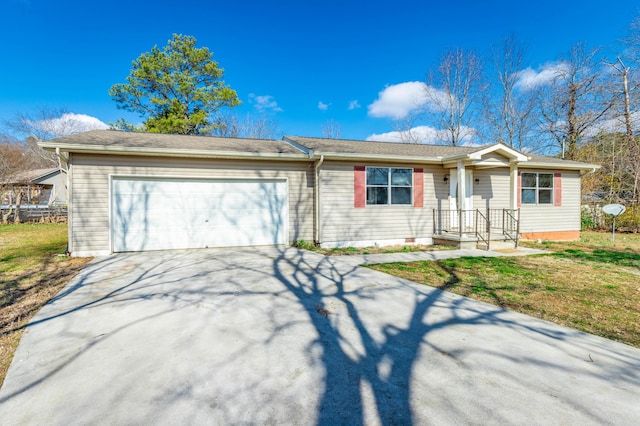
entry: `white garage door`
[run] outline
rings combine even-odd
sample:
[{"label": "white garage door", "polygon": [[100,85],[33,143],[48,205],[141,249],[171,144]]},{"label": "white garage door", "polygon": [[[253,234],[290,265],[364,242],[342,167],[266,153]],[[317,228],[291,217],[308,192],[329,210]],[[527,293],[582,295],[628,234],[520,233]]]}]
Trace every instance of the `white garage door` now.
[{"label": "white garage door", "polygon": [[111,228],[112,247],[114,252],[257,245],[285,244],[287,240],[288,209],[287,204],[287,184],[286,180],[182,179],[169,179],[114,177],[112,181],[111,196],[112,209]]}]

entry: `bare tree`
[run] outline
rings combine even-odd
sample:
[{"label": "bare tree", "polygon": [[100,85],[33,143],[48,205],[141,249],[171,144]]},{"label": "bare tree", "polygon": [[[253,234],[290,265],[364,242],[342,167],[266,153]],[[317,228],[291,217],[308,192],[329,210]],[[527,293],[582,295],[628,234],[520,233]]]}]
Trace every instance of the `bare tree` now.
[{"label": "bare tree", "polygon": [[482,64],[479,56],[472,51],[468,51],[461,49],[453,49],[441,56],[438,66],[429,73],[425,96],[427,101],[425,105],[426,113],[433,118],[438,128],[444,130],[447,143],[454,146],[460,145],[464,139],[475,135],[476,131],[473,126],[479,115],[478,111],[481,103],[480,95],[482,90],[483,81],[482,72]]},{"label": "bare tree", "polygon": [[630,87],[629,79],[630,69],[622,60],[620,57],[616,57],[616,61],[608,64],[615,72],[615,75],[620,78],[620,90],[615,92],[619,94],[617,103],[620,107],[621,116],[624,126],[626,137],[628,141],[632,141],[634,134],[634,124],[632,119],[631,106],[631,93],[636,91],[638,85],[636,84]]},{"label": "bare tree", "polygon": [[92,117],[72,113],[65,108],[51,107],[41,107],[30,113],[17,112],[12,119],[3,121],[4,127],[15,139],[24,140],[26,150],[49,165],[56,164],[57,160],[55,154],[41,149],[37,144],[38,141],[49,140],[94,129],[103,129],[107,127],[103,123]]},{"label": "bare tree", "polygon": [[323,124],[321,127],[322,135],[324,138],[335,139],[339,139],[341,131],[341,125],[332,119]]},{"label": "bare tree", "polygon": [[556,75],[552,83],[544,86],[538,91],[539,124],[541,130],[562,153],[562,158],[575,159],[577,145],[587,134],[596,132],[598,125],[607,114],[613,106],[614,102],[603,80],[604,74],[596,59],[598,49],[588,49],[584,43],[578,43],[572,49],[569,55],[561,61],[563,66],[557,68]]},{"label": "bare tree", "polygon": [[95,124],[84,121],[78,119],[79,115],[74,114],[65,108],[51,107],[41,107],[30,113],[19,112],[11,119],[4,121],[5,127],[14,133],[18,138],[31,136],[41,140],[47,140],[78,133],[97,128],[106,128],[96,120]]},{"label": "bare tree", "polygon": [[623,41],[628,62],[624,63],[621,57],[617,57],[617,63],[610,64],[620,79],[619,85],[621,93],[619,106],[623,119],[625,131],[625,143],[629,152],[625,158],[626,163],[623,167],[627,170],[633,182],[632,196],[636,201],[640,201],[640,142],[636,136],[640,115],[640,16],[631,23],[629,35]]},{"label": "bare tree", "polygon": [[403,119],[395,121],[396,132],[400,138],[400,142],[405,143],[410,143],[414,144],[421,143],[421,138],[415,127],[415,115],[410,114]]},{"label": "bare tree", "polygon": [[636,17],[631,23],[629,32],[627,36],[623,39],[623,43],[627,50],[627,55],[632,61],[636,63],[640,62],[640,17]]},{"label": "bare tree", "polygon": [[281,137],[282,133],[277,122],[269,117],[265,114],[257,116],[253,116],[248,114],[243,118],[239,118],[237,114],[218,115],[217,126],[211,135],[216,136],[239,138],[266,139],[276,139]]},{"label": "bare tree", "polygon": [[2,210],[0,220],[6,224],[13,213],[15,223],[19,223],[19,213],[20,205],[27,189],[19,182],[17,182],[17,177],[20,172],[32,168],[38,164],[37,159],[34,159],[25,149],[23,145],[5,136],[0,143],[0,204],[7,204],[8,208]]},{"label": "bare tree", "polygon": [[496,82],[494,91],[485,90],[484,115],[488,122],[487,134],[493,141],[503,143],[521,151],[528,144],[528,138],[532,129],[532,112],[534,107],[533,96],[527,91],[517,89],[520,71],[524,68],[527,47],[512,35],[505,37],[499,44],[491,46],[491,67],[492,81]]},{"label": "bare tree", "polygon": [[640,18],[632,22],[630,34],[622,41],[621,52],[614,61],[605,62],[604,82],[613,104],[604,117],[602,131],[592,138],[587,138],[578,149],[579,160],[600,164],[601,168],[594,173],[583,177],[582,185],[587,191],[613,202],[627,202],[631,200],[640,201],[640,141],[637,135],[638,120],[640,116],[640,77],[637,71],[640,60]]}]

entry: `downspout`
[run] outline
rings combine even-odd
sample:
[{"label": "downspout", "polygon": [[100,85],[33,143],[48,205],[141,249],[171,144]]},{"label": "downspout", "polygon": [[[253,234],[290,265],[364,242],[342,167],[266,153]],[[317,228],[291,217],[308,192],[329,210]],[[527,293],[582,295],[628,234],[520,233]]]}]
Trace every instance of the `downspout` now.
[{"label": "downspout", "polygon": [[[62,155],[59,147],[55,147],[55,152],[58,160],[58,164],[61,171],[65,173],[66,177],[67,210],[68,239],[66,250],[66,254],[69,256],[72,252],[73,248],[72,243],[72,230],[73,226],[72,207],[72,194],[71,177],[69,171],[69,162],[71,154],[69,152],[67,157]],[[65,169],[63,166],[63,160],[66,167]]]},{"label": "downspout", "polygon": [[58,162],[59,169],[62,171],[67,172],[67,169],[63,168],[62,160],[64,159],[66,164],[67,160],[63,155],[62,157],[62,155],[59,147],[55,147],[55,152]]},{"label": "downspout", "polygon": [[314,198],[315,196],[314,205],[314,243],[318,246],[321,242],[320,213],[320,168],[324,160],[324,155],[321,155],[319,160],[314,164]]}]

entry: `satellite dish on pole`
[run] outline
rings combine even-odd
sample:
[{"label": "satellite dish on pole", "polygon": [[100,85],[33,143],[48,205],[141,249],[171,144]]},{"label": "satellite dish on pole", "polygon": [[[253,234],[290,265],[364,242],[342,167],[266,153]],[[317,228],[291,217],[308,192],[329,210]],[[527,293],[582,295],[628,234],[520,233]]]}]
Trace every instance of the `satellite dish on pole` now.
[{"label": "satellite dish on pole", "polygon": [[602,207],[602,209],[605,213],[610,215],[613,217],[612,232],[612,241],[615,241],[615,218],[625,212],[626,208],[624,205],[618,204],[609,204]]}]

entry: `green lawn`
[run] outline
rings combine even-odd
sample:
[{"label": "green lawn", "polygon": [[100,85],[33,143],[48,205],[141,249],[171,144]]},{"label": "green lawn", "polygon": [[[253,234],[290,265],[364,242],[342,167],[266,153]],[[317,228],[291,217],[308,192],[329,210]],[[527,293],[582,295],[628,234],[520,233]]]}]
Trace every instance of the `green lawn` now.
[{"label": "green lawn", "polygon": [[569,243],[525,243],[529,246],[554,251],[554,254],[517,257],[501,257],[497,258],[469,257],[439,261],[429,261],[372,265],[371,268],[462,295],[551,321],[635,346],[640,348],[640,245],[640,235],[634,234],[619,235],[615,244],[607,240],[606,234],[584,233],[582,241]]},{"label": "green lawn", "polygon": [[24,327],[43,305],[47,303],[90,259],[86,258],[68,258],[65,254],[67,243],[67,224],[20,224],[18,225],[0,225],[0,287],[0,386],[1,386],[20,339]]}]

